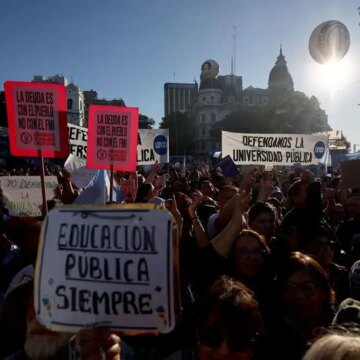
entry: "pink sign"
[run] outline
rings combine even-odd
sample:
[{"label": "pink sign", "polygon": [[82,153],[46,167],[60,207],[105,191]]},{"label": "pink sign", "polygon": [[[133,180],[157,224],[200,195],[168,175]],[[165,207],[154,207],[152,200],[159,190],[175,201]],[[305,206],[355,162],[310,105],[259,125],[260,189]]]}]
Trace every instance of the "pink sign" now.
[{"label": "pink sign", "polygon": [[43,157],[54,158],[66,158],[68,155],[68,149],[66,103],[66,91],[65,86],[58,84],[9,81],[4,83],[9,130],[10,146],[11,154],[17,156],[38,156],[40,150]]},{"label": "pink sign", "polygon": [[90,105],[89,110],[88,140],[87,157],[87,168],[110,169],[126,171],[136,171],[137,140],[139,112],[137,108],[100,105]]}]

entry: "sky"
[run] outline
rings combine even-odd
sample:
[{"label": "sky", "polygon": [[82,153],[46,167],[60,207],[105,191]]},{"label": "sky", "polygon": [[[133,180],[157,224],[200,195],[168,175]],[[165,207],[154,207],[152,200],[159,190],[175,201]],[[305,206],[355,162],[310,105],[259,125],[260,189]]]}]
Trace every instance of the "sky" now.
[{"label": "sky", "polygon": [[[294,83],[295,90],[304,92],[308,96],[315,95],[328,116],[328,121],[333,130],[341,129],[352,144],[360,144],[360,18],[358,9],[360,0],[201,0],[35,0],[0,0],[0,80],[2,84],[7,80],[31,81],[34,75],[50,76],[61,73],[84,90],[96,89],[100,98],[123,98],[127,106],[139,107],[141,113],[153,118],[158,124],[164,115],[164,82],[199,82],[201,64],[208,59],[215,59],[220,65],[220,75],[230,74],[233,43],[233,27],[236,26],[236,75],[243,76],[243,86],[267,88],[269,72],[274,65],[281,43]],[[316,26],[327,20],[339,20],[349,29],[351,41],[349,51],[342,60],[331,68],[316,63],[309,54],[308,47],[310,35]]]}]

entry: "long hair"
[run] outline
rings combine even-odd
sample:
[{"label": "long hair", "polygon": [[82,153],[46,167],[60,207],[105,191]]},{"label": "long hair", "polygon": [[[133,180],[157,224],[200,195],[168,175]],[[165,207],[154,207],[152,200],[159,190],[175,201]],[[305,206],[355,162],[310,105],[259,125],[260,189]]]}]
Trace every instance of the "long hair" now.
[{"label": "long hair", "polygon": [[324,311],[323,315],[326,319],[332,312],[332,307],[334,303],[335,299],[335,293],[331,287],[326,273],[319,263],[313,258],[300,252],[293,252],[278,273],[276,281],[278,285],[279,292],[284,286],[286,282],[294,273],[301,272],[305,272],[309,274],[319,287],[323,290],[326,295],[326,299],[324,305]]}]

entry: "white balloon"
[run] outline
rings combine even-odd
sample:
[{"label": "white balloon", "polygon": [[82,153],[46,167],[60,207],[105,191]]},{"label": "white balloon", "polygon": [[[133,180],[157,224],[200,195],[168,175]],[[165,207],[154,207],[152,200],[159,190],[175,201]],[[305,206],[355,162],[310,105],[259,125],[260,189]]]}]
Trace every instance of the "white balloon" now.
[{"label": "white balloon", "polygon": [[315,61],[321,64],[324,64],[329,62],[338,61],[346,55],[350,45],[350,35],[348,29],[342,22],[331,20],[322,23],[315,28],[312,33],[309,42],[309,50],[310,54]]}]

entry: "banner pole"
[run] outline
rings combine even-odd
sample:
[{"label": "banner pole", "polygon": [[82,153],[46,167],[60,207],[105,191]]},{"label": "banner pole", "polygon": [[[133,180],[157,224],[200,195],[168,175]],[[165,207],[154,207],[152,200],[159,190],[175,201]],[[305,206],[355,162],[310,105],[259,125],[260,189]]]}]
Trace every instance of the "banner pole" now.
[{"label": "banner pole", "polygon": [[114,168],[112,163],[110,166],[110,203],[114,202],[113,201],[113,190],[114,174]]},{"label": "banner pole", "polygon": [[43,208],[43,215],[46,216],[47,212],[48,212],[46,196],[45,185],[45,174],[44,163],[44,159],[42,155],[42,151],[40,150],[38,150],[38,155],[40,163],[40,169],[41,187],[42,194]]}]

